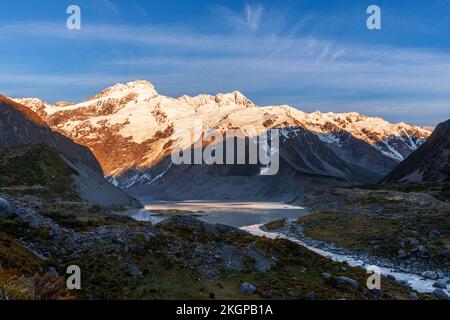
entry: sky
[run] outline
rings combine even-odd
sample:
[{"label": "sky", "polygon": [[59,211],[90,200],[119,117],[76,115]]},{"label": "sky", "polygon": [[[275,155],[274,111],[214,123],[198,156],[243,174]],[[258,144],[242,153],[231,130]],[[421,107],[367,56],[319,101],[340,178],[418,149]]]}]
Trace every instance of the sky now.
[{"label": "sky", "polygon": [[[450,117],[450,0],[370,0],[272,0],[268,1],[184,0],[41,0],[0,0],[0,93],[10,97],[37,97],[50,102],[63,101],[79,102],[116,83],[143,79],[152,82],[160,94],[176,97],[183,95],[213,94],[238,90],[258,105],[290,105],[306,112],[358,112],[372,116],[379,116],[391,121],[434,126]],[[366,11],[369,5],[378,5],[381,10],[382,30],[368,30],[366,23],[369,16]],[[66,26],[68,6],[75,4],[81,8],[81,30],[69,30]]]}]

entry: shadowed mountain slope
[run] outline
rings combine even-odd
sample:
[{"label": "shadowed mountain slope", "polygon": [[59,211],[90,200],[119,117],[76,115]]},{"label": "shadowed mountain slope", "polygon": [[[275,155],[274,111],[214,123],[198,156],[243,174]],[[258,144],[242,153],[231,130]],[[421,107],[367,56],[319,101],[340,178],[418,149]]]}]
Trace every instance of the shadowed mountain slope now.
[{"label": "shadowed mountain slope", "polygon": [[[0,150],[2,154],[2,172],[4,172],[2,180],[2,187],[6,188],[29,187],[42,187],[51,193],[59,188],[63,190],[73,186],[77,196],[83,200],[102,207],[115,208],[125,206],[137,207],[141,205],[122,191],[108,183],[103,177],[103,173],[99,164],[89,149],[79,145],[59,133],[52,131],[40,117],[28,108],[12,101],[0,95]],[[65,193],[61,192],[61,200],[73,199],[73,194],[67,192],[67,199],[64,198]],[[34,177],[34,183],[27,185],[27,181]],[[56,174],[52,169],[63,168]]]},{"label": "shadowed mountain slope", "polygon": [[418,150],[413,153],[404,161],[397,166],[382,182],[406,182],[433,183],[437,184],[450,182],[450,120],[439,124],[431,136]]}]

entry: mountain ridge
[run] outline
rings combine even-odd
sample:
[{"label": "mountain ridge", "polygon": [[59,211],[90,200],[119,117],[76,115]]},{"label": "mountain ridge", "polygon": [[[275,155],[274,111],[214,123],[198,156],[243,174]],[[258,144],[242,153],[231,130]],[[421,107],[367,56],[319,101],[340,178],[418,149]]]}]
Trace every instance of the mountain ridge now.
[{"label": "mountain ridge", "polygon": [[[203,121],[205,129],[215,129],[221,131],[237,127],[245,133],[255,128],[262,129],[296,127],[304,127],[315,133],[326,143],[337,144],[341,142],[340,136],[343,131],[349,132],[352,136],[369,144],[382,153],[398,162],[403,160],[427,138],[431,132],[421,127],[408,125],[403,123],[391,124],[380,118],[367,117],[358,113],[327,114],[316,112],[309,114],[288,106],[277,106],[259,107],[238,91],[213,95],[202,94],[192,97],[186,95],[176,98],[159,95],[151,83],[143,79],[125,84],[119,83],[80,103],[63,106],[52,105],[36,99],[14,99],[25,104],[44,118],[54,130],[58,131],[83,145],[90,147],[108,175],[118,175],[133,167],[145,168],[156,164],[170,151],[166,148],[168,144],[187,148],[191,144],[186,142],[186,128],[190,127],[194,121]],[[99,139],[108,144],[117,144],[122,148],[130,148],[123,154],[136,154],[130,158],[125,156],[119,160],[110,160],[97,142]]]},{"label": "mountain ridge", "polygon": [[404,161],[397,166],[392,172],[383,179],[383,182],[406,182],[429,183],[438,184],[450,182],[450,119],[437,126],[435,130],[428,140],[423,144]]}]

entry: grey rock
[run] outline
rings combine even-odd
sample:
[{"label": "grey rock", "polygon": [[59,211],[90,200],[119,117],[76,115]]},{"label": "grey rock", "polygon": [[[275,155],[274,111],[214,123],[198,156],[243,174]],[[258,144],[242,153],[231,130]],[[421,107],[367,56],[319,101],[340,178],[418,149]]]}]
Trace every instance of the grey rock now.
[{"label": "grey rock", "polygon": [[438,298],[441,299],[448,299],[449,297],[444,290],[440,289],[436,289],[433,291],[433,295]]},{"label": "grey rock", "polygon": [[439,277],[438,276],[436,272],[434,271],[426,271],[422,273],[422,276],[428,279],[435,280]]},{"label": "grey rock", "polygon": [[413,254],[416,254],[420,256],[424,256],[427,255],[428,251],[425,246],[421,245],[419,246],[412,251]]},{"label": "grey rock", "polygon": [[433,287],[441,289],[446,289],[447,287],[447,281],[443,279],[441,279],[437,281],[433,284]]},{"label": "grey rock", "polygon": [[55,270],[57,269],[53,267],[49,267],[49,271],[48,272],[53,275],[57,277],[59,277],[59,274],[57,270]]},{"label": "grey rock", "polygon": [[228,269],[236,271],[240,271],[244,268],[243,261],[244,256],[239,250],[232,246],[226,245],[222,245],[219,252],[221,252],[222,253],[223,261],[224,266]]},{"label": "grey rock", "polygon": [[436,230],[433,230],[429,232],[428,238],[432,240],[435,239],[439,238],[440,236],[440,232]]},{"label": "grey rock", "polygon": [[138,266],[132,263],[128,263],[128,267],[132,276],[136,278],[141,276],[142,274],[142,273]]},{"label": "grey rock", "polygon": [[244,294],[254,294],[256,291],[256,287],[251,284],[247,282],[240,284],[240,292]]},{"label": "grey rock", "polygon": [[321,274],[322,278],[327,279],[329,279],[333,276],[330,274],[325,272]]},{"label": "grey rock", "polygon": [[358,286],[358,282],[355,280],[347,277],[341,276],[340,276],[336,278],[337,283],[337,287],[340,289],[344,289],[346,290],[353,291],[357,290]]},{"label": "grey rock", "polygon": [[297,294],[292,288],[288,288],[287,291],[287,295],[291,297],[296,297],[297,295]]},{"label": "grey rock", "polygon": [[254,267],[256,271],[261,272],[266,272],[270,270],[274,264],[275,262],[271,259],[266,257],[260,252],[250,247],[246,247],[246,252],[247,256],[254,260]]},{"label": "grey rock", "polygon": [[107,235],[109,232],[108,228],[104,226],[98,228],[94,231],[97,235],[104,236],[102,235]]},{"label": "grey rock", "polygon": [[306,300],[316,300],[316,296],[314,292],[309,292],[305,297]]},{"label": "grey rock", "polygon": [[8,200],[4,199],[5,198],[0,197],[0,217],[5,217],[9,216],[12,212],[12,207]]}]

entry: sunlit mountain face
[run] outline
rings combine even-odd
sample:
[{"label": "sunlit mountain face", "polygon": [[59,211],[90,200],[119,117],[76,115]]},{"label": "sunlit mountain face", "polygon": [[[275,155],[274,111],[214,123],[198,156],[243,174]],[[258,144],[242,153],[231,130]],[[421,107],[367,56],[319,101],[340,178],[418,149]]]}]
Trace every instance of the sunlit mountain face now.
[{"label": "sunlit mountain face", "polygon": [[[350,141],[367,146],[376,159],[375,163],[365,163],[377,172],[386,173],[418,147],[431,133],[428,129],[403,123],[392,124],[380,118],[374,118],[355,113],[333,114],[316,112],[309,114],[288,106],[276,106],[260,107],[256,105],[238,91],[213,96],[204,94],[193,97],[185,96],[173,98],[158,94],[153,85],[146,81],[137,81],[124,84],[118,84],[85,101],[75,104],[53,105],[35,98],[14,99],[26,105],[44,118],[52,128],[82,144],[89,147],[99,160],[106,174],[113,176],[119,176],[130,169],[147,169],[161,161],[176,148],[187,148],[201,137],[188,138],[195,123],[201,123],[202,129],[196,135],[204,135],[208,130],[215,129],[224,134],[231,128],[242,130],[243,135],[250,136],[252,131],[257,132],[263,129],[279,128],[284,138],[294,138],[296,127],[304,128],[317,136],[321,142],[336,150],[343,150],[351,148]],[[354,147],[355,156],[347,156],[349,162],[359,164],[357,147]],[[112,147],[115,151],[114,155],[109,154]],[[360,153],[360,160],[367,155]]]}]

